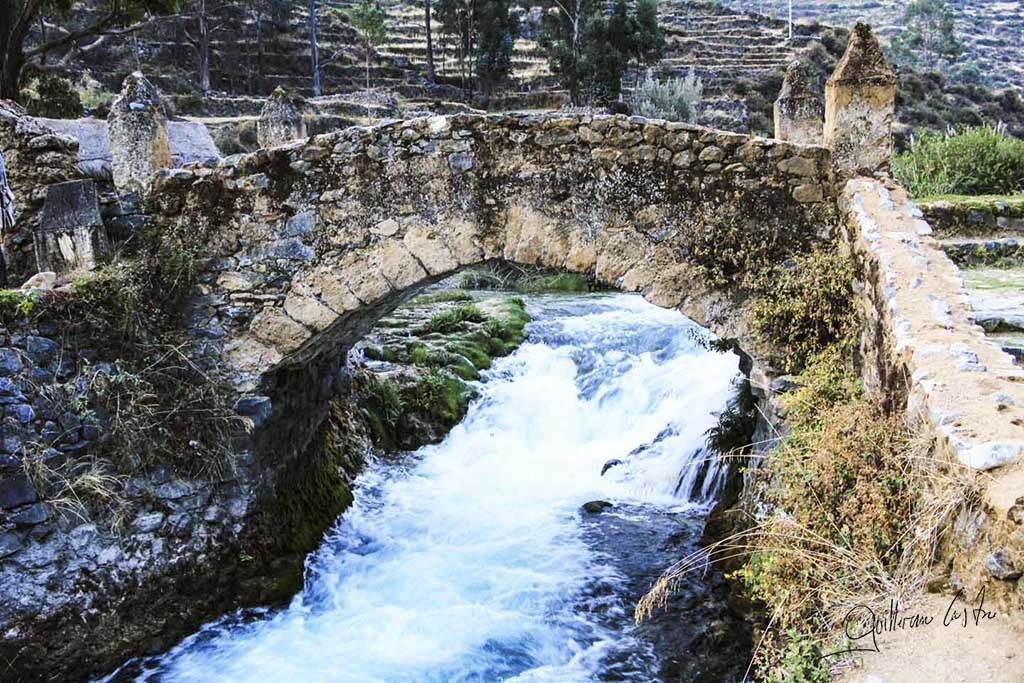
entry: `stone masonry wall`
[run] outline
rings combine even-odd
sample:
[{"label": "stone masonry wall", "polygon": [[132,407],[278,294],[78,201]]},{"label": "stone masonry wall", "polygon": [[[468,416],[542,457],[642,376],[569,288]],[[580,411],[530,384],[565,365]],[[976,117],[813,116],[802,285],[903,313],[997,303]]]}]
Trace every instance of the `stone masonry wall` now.
[{"label": "stone masonry wall", "polygon": [[21,107],[8,101],[0,101],[0,148],[3,152],[8,179],[15,197],[15,229],[12,234],[0,236],[7,267],[10,284],[16,286],[37,271],[33,248],[33,232],[38,226],[48,185],[81,177],[77,164],[78,142],[72,138],[56,134],[31,119]]}]

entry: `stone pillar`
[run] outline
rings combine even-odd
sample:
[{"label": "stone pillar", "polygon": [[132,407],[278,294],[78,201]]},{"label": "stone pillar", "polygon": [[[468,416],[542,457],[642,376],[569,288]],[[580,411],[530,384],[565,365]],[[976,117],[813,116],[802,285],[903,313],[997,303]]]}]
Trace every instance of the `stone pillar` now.
[{"label": "stone pillar", "polygon": [[121,94],[111,107],[108,117],[108,131],[110,142],[114,183],[118,190],[125,193],[146,193],[153,177],[159,170],[171,167],[172,163],[167,131],[166,117],[162,100],[156,88],[139,72],[134,72],[125,79]]},{"label": "stone pillar", "polygon": [[825,87],[825,111],[824,144],[832,150],[835,170],[840,179],[888,171],[891,158],[892,131],[895,109],[895,88],[896,78],[869,26],[859,21],[852,31],[847,49]]},{"label": "stone pillar", "polygon": [[68,271],[95,268],[99,258],[109,253],[109,244],[100,213],[95,185],[92,180],[77,180],[50,185],[47,190],[41,223],[34,236],[34,246],[39,272],[51,272],[59,274]]},{"label": "stone pillar", "polygon": [[823,139],[823,124],[824,106],[821,98],[812,91],[807,67],[798,60],[791,63],[787,70],[779,97],[774,104],[774,116],[775,138],[800,144],[822,145]]},{"label": "stone pillar", "polygon": [[293,140],[307,137],[302,112],[294,99],[279,85],[273,92],[266,102],[257,121],[257,139],[261,148],[273,147],[287,143]]}]

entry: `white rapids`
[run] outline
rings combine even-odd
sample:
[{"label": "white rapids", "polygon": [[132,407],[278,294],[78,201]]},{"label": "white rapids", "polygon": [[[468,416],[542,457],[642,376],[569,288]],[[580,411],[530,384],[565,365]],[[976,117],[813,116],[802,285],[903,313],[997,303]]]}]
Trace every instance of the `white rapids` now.
[{"label": "white rapids", "polygon": [[[710,352],[695,341],[707,333],[678,313],[657,308],[635,295],[543,295],[527,300],[532,316],[528,339],[512,356],[495,361],[467,415],[443,441],[399,460],[374,460],[359,479],[355,500],[307,562],[305,589],[284,609],[229,617],[208,625],[163,656],[147,663],[136,680],[170,682],[336,683],[519,682],[563,683],[599,680],[604,655],[632,637],[577,609],[582,595],[596,577],[615,578],[614,561],[589,547],[583,534],[581,504],[597,499],[659,508],[707,505],[721,484],[723,467],[703,450],[705,435],[728,400],[738,368],[735,355]],[[613,458],[624,461],[602,475],[602,466]]]}]

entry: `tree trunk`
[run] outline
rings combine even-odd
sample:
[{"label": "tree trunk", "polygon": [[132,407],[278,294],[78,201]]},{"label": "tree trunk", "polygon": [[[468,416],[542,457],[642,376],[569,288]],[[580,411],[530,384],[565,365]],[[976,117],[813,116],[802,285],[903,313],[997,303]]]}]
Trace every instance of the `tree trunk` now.
[{"label": "tree trunk", "polygon": [[210,93],[209,38],[209,28],[206,3],[206,0],[198,0],[198,4],[199,76],[199,83],[200,95],[204,98],[208,97]]},{"label": "tree trunk", "polygon": [[5,54],[2,69],[0,69],[0,99],[5,99],[18,102],[20,94],[20,79],[23,63],[23,58],[19,55]]},{"label": "tree trunk", "polygon": [[20,79],[25,64],[24,43],[27,34],[28,22],[17,22],[17,3],[4,1],[0,3],[0,50],[0,98],[18,102],[20,95]]},{"label": "tree trunk", "polygon": [[317,31],[317,23],[316,0],[310,0],[309,9],[310,15],[309,19],[310,25],[310,39],[312,66],[312,88],[314,96],[321,96],[321,85],[318,54]]},{"label": "tree trunk", "polygon": [[425,23],[426,41],[426,52],[427,80],[429,85],[434,85],[436,81],[436,75],[435,71],[433,49],[431,25],[431,0],[424,0]]}]

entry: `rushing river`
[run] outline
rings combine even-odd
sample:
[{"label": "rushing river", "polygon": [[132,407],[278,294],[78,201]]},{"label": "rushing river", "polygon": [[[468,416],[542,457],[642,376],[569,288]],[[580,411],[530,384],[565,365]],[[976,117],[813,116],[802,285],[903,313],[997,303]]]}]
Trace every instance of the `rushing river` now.
[{"label": "rushing river", "polygon": [[[736,356],[706,351],[696,340],[704,332],[678,313],[659,309],[630,294],[532,297],[528,340],[511,356],[495,361],[465,419],[439,444],[370,464],[358,481],[355,502],[308,560],[305,588],[286,609],[242,612],[208,625],[162,657],[132,663],[108,679],[177,682],[518,682],[725,680],[742,677],[747,634],[729,619],[714,578],[695,578],[654,623],[635,626],[631,607],[663,567],[694,548],[706,512],[723,481],[724,468],[703,450],[705,434],[728,399],[738,369]],[[582,504],[600,499],[615,504],[597,515],[581,510]]]}]

